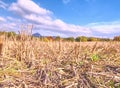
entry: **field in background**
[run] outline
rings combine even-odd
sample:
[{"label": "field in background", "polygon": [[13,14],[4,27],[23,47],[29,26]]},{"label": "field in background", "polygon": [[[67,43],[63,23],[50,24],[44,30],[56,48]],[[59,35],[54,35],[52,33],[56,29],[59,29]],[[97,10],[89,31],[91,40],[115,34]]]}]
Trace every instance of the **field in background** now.
[{"label": "field in background", "polygon": [[23,88],[120,88],[120,42],[68,42],[55,41],[53,42],[44,42],[40,41],[37,39],[32,39],[28,38],[28,40],[19,40],[19,41],[14,38],[12,39],[14,40],[5,39],[2,45],[2,50],[0,58],[0,88],[10,87]]}]

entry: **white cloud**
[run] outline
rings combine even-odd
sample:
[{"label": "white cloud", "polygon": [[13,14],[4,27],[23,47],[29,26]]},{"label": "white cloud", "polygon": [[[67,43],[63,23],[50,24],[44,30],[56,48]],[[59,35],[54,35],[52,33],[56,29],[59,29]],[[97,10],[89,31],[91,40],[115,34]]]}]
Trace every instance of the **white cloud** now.
[{"label": "white cloud", "polygon": [[101,33],[107,34],[120,33],[120,21],[115,21],[111,22],[105,22],[91,23],[86,26],[92,29],[92,31],[95,31]]},{"label": "white cloud", "polygon": [[16,31],[17,32],[18,31],[17,27],[18,28],[16,23],[1,23],[0,30],[1,31]]},{"label": "white cloud", "polygon": [[31,0],[18,0],[17,3],[12,3],[12,4],[9,9],[9,10],[21,13],[21,14],[32,13],[42,15],[48,15],[52,13],[51,11],[45,9],[40,7],[35,3]]},{"label": "white cloud", "polygon": [[58,32],[59,32],[64,34],[73,36],[84,35],[91,35],[91,30],[90,32],[89,28],[82,27],[78,25],[68,24],[63,21],[59,19],[54,19],[53,16],[54,15],[53,12],[50,11],[46,9],[41,7],[31,0],[19,0],[15,3],[12,3],[9,8],[9,10],[15,12],[13,13],[18,13],[21,17],[25,19],[29,22],[34,23],[36,26],[37,24],[37,29],[41,30],[40,29],[47,31]]},{"label": "white cloud", "polygon": [[6,9],[8,5],[8,4],[5,3],[1,0],[0,1],[0,8]]},{"label": "white cloud", "polygon": [[22,22],[22,20],[20,19],[15,18],[8,16],[5,18],[9,21],[15,22],[19,23],[17,22]]},{"label": "white cloud", "polygon": [[16,33],[19,29],[18,30],[19,26],[24,22],[22,20],[22,23],[20,19],[12,18],[14,17],[9,17],[9,16],[5,18],[0,16],[0,31],[16,31]]},{"label": "white cloud", "polygon": [[5,18],[1,17],[0,18],[0,22],[5,22],[7,20]]}]

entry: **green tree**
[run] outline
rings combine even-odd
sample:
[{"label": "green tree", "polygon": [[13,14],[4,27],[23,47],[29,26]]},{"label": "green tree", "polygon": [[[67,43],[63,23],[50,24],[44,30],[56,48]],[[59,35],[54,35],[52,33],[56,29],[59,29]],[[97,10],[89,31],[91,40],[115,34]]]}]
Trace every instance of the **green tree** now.
[{"label": "green tree", "polygon": [[69,37],[65,39],[65,40],[73,42],[75,41],[74,37]]},{"label": "green tree", "polygon": [[120,36],[115,36],[113,40],[116,41],[120,41]]},{"label": "green tree", "polygon": [[77,42],[80,42],[80,37],[78,37],[74,40]]},{"label": "green tree", "polygon": [[43,40],[45,42],[49,42],[49,39],[46,37],[44,37]]},{"label": "green tree", "polygon": [[81,42],[79,41],[84,42],[85,42],[89,39],[88,38],[84,36],[79,36],[81,37],[77,37],[75,40],[78,42]]},{"label": "green tree", "polygon": [[14,36],[12,37],[16,36],[16,33],[14,32],[7,32],[7,37],[11,37]]},{"label": "green tree", "polygon": [[88,41],[97,41],[98,39],[94,37],[90,37],[89,36]]},{"label": "green tree", "polygon": [[57,41],[59,41],[61,39],[60,36],[58,36],[54,39]]}]

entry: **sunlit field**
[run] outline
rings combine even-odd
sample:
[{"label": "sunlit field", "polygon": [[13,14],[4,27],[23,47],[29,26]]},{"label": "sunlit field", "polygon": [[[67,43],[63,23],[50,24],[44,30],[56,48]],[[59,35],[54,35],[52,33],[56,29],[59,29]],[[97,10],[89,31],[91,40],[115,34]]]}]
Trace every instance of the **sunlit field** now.
[{"label": "sunlit field", "polygon": [[115,41],[109,42],[69,42],[59,41],[45,42],[38,40],[40,39],[35,38],[32,39],[28,37],[26,40],[16,40],[16,38],[12,38],[11,40],[7,39],[4,40],[0,42],[0,49],[1,53],[0,58],[0,88],[120,88],[120,42],[113,42]]},{"label": "sunlit field", "polygon": [[0,0],[0,88],[120,88],[120,0]]}]

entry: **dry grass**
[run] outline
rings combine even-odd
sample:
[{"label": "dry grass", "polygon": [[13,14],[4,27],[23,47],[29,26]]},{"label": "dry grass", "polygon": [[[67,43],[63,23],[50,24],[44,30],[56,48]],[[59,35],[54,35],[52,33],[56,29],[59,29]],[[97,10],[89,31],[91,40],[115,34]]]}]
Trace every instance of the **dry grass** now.
[{"label": "dry grass", "polygon": [[14,38],[13,37],[13,41],[7,40],[5,41],[3,49],[2,55],[0,58],[0,88],[10,87],[19,88],[120,88],[120,42],[87,42],[83,43],[83,42],[78,43],[74,42],[44,42],[40,41],[37,39],[32,39],[28,37],[28,39],[23,41],[22,39],[18,41]]},{"label": "dry grass", "polygon": [[3,36],[0,36],[0,56],[2,54],[2,50],[3,44]]}]

